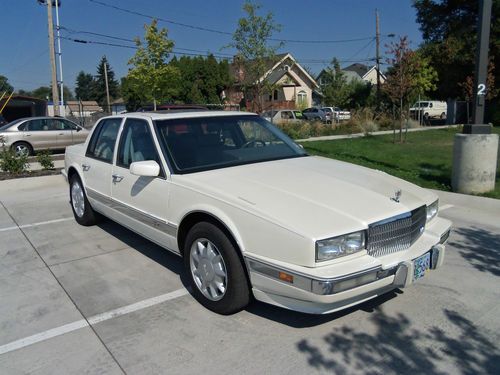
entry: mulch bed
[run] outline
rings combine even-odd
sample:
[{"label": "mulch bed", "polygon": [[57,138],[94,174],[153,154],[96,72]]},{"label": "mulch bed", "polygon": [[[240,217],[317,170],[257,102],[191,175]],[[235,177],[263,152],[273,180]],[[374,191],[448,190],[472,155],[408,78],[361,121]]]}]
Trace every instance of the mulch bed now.
[{"label": "mulch bed", "polygon": [[5,180],[21,178],[42,176],[55,175],[61,174],[61,172],[62,168],[56,168],[58,169],[45,170],[41,170],[29,171],[17,174],[14,174],[6,172],[0,172],[0,181]]}]

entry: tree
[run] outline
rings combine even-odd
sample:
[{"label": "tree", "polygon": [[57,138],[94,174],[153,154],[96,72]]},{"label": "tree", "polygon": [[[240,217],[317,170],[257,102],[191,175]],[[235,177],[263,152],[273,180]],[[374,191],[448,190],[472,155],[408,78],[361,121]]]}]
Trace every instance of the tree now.
[{"label": "tree", "polygon": [[243,72],[244,78],[242,84],[245,92],[250,92],[259,113],[263,108],[263,99],[264,95],[274,91],[274,87],[270,82],[263,78],[269,70],[269,66],[276,60],[276,51],[283,46],[283,42],[273,46],[268,44],[269,39],[272,38],[274,32],[280,32],[281,26],[275,23],[272,13],[267,13],[264,17],[257,14],[261,6],[248,1],[243,4],[243,9],[246,13],[246,17],[239,19],[237,28],[233,35],[233,43],[228,46],[237,49],[237,55],[236,64],[238,69]]},{"label": "tree", "polygon": [[94,90],[93,96],[94,98],[102,108],[107,108],[106,80],[105,70],[107,70],[107,74],[109,94],[111,100],[117,98],[119,94],[119,86],[118,82],[115,78],[114,72],[107,60],[106,56],[103,56],[100,61],[97,67],[97,74],[93,86]]},{"label": "tree", "polygon": [[352,87],[347,81],[347,79],[341,69],[337,59],[333,58],[329,66],[324,70],[321,89],[324,96],[323,100],[326,106],[338,106],[344,108],[348,106]]},{"label": "tree", "polygon": [[404,105],[410,101],[417,95],[435,89],[435,82],[437,78],[437,74],[434,69],[430,66],[428,61],[419,54],[410,49],[408,37],[404,36],[397,42],[391,42],[388,46],[388,53],[391,57],[386,60],[391,66],[388,72],[386,81],[383,86],[383,90],[393,102],[399,105],[400,114],[400,142],[403,141],[402,136],[403,112]]},{"label": "tree", "polygon": [[80,71],[76,79],[76,85],[75,92],[77,99],[84,101],[94,100],[94,93],[96,92],[95,83],[94,77],[89,73],[85,73],[84,71]]},{"label": "tree", "polygon": [[183,56],[179,59],[174,57],[170,62],[170,65],[177,67],[180,72],[181,78],[177,100],[184,103],[197,104],[219,104],[222,102],[221,97],[222,91],[232,83],[229,71],[229,64],[224,60],[219,63],[212,54],[205,58],[200,56],[192,57]]},{"label": "tree", "polygon": [[150,25],[145,25],[145,34],[143,43],[138,37],[135,41],[137,48],[135,55],[129,60],[128,64],[132,66],[127,75],[127,81],[130,89],[134,90],[141,95],[142,100],[148,101],[152,101],[155,110],[158,101],[172,101],[178,93],[178,86],[180,79],[180,73],[178,68],[166,62],[174,46],[174,42],[167,37],[168,33],[166,28],[158,29],[157,20],[153,20]]},{"label": "tree", "polygon": [[2,75],[0,75],[0,97],[3,92],[11,93],[14,89],[13,86],[9,84],[8,79],[8,78]]},{"label": "tree", "polygon": [[[463,92],[461,88],[466,82],[468,76],[473,77],[474,71],[477,36],[478,0],[414,0],[413,5],[417,12],[417,20],[423,35],[424,43],[421,47],[422,54],[429,59],[429,64],[435,68],[438,74],[439,80],[435,93],[436,97],[443,99],[461,97]],[[489,52],[493,66],[500,66],[500,1],[496,0],[493,2]],[[500,71],[491,71],[493,82],[499,82],[500,76]],[[493,92],[495,87],[489,87]]]},{"label": "tree", "polygon": [[[41,86],[31,91],[23,90],[19,90],[17,94],[45,100],[52,100],[52,86]],[[63,88],[64,97],[65,101],[74,99],[73,93],[71,91],[66,85]]]}]

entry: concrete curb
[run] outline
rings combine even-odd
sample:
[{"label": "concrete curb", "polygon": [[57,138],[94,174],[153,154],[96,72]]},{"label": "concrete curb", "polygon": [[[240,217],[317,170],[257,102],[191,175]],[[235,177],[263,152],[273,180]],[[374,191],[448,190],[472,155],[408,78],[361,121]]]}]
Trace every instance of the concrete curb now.
[{"label": "concrete curb", "polygon": [[[367,136],[363,133],[354,133],[356,134],[340,135],[336,135],[316,137],[311,137],[311,138],[295,140],[297,142],[323,141],[324,140],[334,140],[354,138],[359,138]],[[462,125],[445,125],[443,126],[432,126],[408,129],[408,132],[414,132],[435,130],[442,129],[456,128]],[[383,135],[392,134],[394,130],[387,130],[385,131],[379,131],[370,133],[370,135],[376,136],[377,135]],[[398,131],[395,132],[398,134]]]},{"label": "concrete curb", "polygon": [[438,195],[440,202],[446,202],[446,204],[450,204],[471,209],[479,210],[487,212],[491,212],[496,214],[500,214],[500,199],[476,196],[456,193],[432,189],[427,189]]}]

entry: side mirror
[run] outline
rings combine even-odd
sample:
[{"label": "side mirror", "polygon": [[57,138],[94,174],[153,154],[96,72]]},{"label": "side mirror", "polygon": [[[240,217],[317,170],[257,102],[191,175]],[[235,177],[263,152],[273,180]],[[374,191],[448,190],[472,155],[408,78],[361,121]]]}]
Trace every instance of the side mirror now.
[{"label": "side mirror", "polygon": [[76,131],[79,132],[83,129],[79,127],[76,127]]},{"label": "side mirror", "polygon": [[156,161],[152,160],[142,161],[134,162],[130,164],[130,173],[134,175],[148,177],[155,177],[159,175],[160,171],[160,166]]}]

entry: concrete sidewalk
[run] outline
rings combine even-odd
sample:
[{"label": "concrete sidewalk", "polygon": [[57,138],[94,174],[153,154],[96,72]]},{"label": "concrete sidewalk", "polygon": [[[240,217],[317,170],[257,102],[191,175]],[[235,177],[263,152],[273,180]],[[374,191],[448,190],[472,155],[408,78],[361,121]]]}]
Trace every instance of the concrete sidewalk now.
[{"label": "concrete sidewalk", "polygon": [[[297,142],[322,141],[327,140],[335,140],[353,138],[358,138],[367,136],[365,133],[353,133],[355,134],[339,135],[335,135],[315,137],[311,137],[306,139],[302,139],[294,140]],[[456,128],[461,125],[447,125],[443,126],[433,126],[414,128],[408,129],[408,132],[414,132],[435,130],[442,129]],[[381,135],[392,134],[394,130],[388,130],[384,131],[371,132],[370,135]],[[400,130],[396,129],[396,134],[398,134]],[[406,132],[406,129],[403,129],[403,132]]]}]

